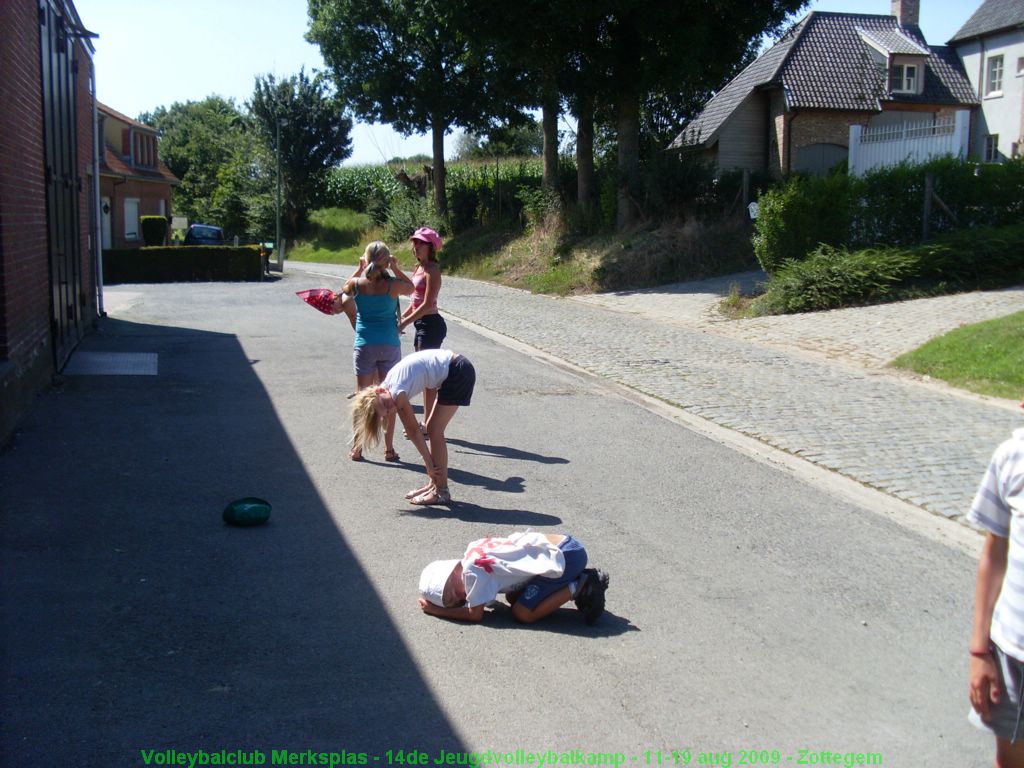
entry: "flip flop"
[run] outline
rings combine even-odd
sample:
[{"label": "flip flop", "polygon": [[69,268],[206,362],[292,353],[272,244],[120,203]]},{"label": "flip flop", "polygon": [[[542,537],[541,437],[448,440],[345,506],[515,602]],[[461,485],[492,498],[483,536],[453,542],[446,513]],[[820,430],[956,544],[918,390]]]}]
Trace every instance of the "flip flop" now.
[{"label": "flip flop", "polygon": [[400,457],[395,450],[386,451],[384,457],[385,461],[390,462],[400,462]]},{"label": "flip flop", "polygon": [[430,505],[446,505],[451,503],[450,492],[429,491],[410,500],[412,504],[429,506]]}]

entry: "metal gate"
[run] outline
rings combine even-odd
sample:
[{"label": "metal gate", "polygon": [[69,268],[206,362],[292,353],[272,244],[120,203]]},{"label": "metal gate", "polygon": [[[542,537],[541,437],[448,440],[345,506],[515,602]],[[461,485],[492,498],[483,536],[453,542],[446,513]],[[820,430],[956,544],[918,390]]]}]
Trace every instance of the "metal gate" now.
[{"label": "metal gate", "polygon": [[82,300],[79,199],[82,182],[78,169],[76,92],[75,83],[78,66],[75,57],[75,42],[62,9],[47,0],[41,0],[39,7],[43,128],[45,148],[45,173],[51,306],[51,328],[56,370],[61,370],[82,335]]}]

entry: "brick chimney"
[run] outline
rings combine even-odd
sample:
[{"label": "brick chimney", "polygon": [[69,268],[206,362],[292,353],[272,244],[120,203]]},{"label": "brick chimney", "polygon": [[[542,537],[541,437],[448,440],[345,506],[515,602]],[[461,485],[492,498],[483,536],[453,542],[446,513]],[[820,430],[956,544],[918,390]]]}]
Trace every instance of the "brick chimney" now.
[{"label": "brick chimney", "polygon": [[896,17],[900,26],[917,26],[919,23],[919,18],[920,0],[891,0],[891,14]]}]

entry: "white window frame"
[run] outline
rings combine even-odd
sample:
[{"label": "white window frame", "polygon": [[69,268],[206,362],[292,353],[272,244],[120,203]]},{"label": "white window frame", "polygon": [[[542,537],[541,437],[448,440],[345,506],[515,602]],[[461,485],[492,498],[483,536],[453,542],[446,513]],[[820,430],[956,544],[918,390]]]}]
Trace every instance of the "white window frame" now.
[{"label": "white window frame", "polygon": [[1002,95],[1004,71],[1004,58],[1002,54],[988,57],[986,68],[986,96]]},{"label": "white window frame", "polygon": [[[126,241],[138,241],[140,238],[140,208],[141,200],[138,198],[125,198],[123,207],[124,213],[124,237]],[[133,213],[130,211],[134,209]]]},{"label": "white window frame", "polygon": [[891,88],[894,93],[918,93],[919,71],[919,64],[897,63],[892,65],[892,69]]},{"label": "white window frame", "polygon": [[985,162],[992,163],[999,161],[999,134],[989,134],[985,136],[984,159]]}]

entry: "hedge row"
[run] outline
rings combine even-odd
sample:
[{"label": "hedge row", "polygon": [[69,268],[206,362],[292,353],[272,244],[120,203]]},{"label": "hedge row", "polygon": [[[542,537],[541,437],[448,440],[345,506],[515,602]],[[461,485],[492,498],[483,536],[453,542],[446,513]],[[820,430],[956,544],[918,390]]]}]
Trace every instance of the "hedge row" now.
[{"label": "hedge row", "polygon": [[103,251],[103,278],[105,284],[219,281],[260,281],[263,276],[263,260],[258,246],[173,246],[109,250]]},{"label": "hedge row", "polygon": [[982,227],[954,232],[917,246],[868,249],[852,251],[821,245],[804,260],[788,262],[769,278],[765,294],[755,301],[754,310],[759,314],[796,313],[870,304],[960,291],[1003,287],[1024,283],[1024,223],[1005,227]]},{"label": "hedge row", "polygon": [[883,246],[913,246],[923,241],[925,178],[931,173],[934,191],[948,211],[933,201],[929,227],[931,237],[968,227],[1009,225],[1024,218],[1024,160],[984,165],[946,158],[915,166],[906,165],[877,170],[857,178],[842,173],[820,178],[794,177],[781,186],[761,194],[754,243],[755,254],[766,273],[773,274],[789,261],[801,261],[823,244],[842,249],[853,250]]}]

